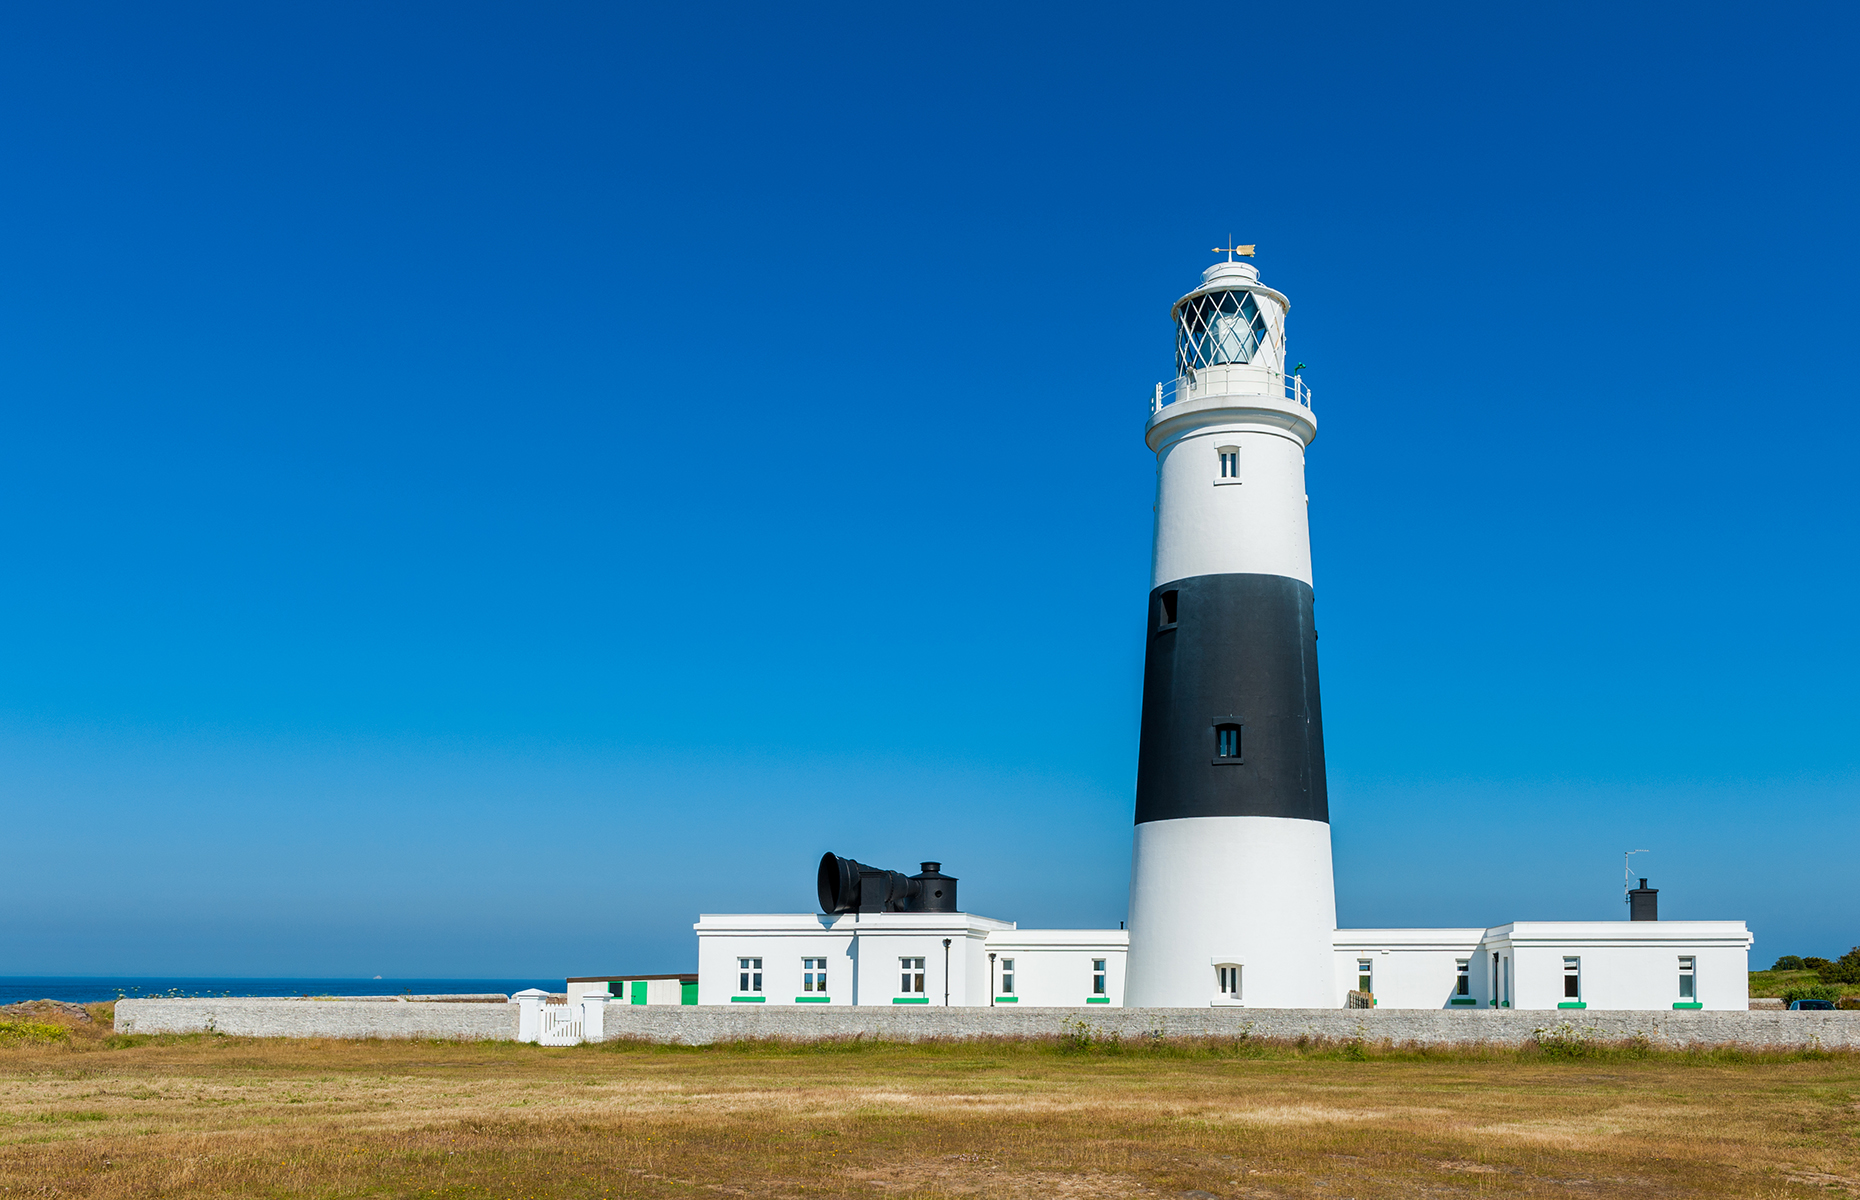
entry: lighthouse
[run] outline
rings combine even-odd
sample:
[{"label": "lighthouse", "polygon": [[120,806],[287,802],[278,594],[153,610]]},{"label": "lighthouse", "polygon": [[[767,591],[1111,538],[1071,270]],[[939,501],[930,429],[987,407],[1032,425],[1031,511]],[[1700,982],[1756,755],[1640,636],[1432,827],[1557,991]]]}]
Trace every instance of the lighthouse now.
[{"label": "lighthouse", "polygon": [[1333,1008],[1337,1004],[1332,944],[1336,918],[1319,696],[1304,459],[1317,428],[1307,388],[1286,366],[1287,297],[1261,282],[1249,247],[1232,247],[1174,307],[1175,380],[1156,387],[1144,436],[1157,459],[1157,486],[1135,813],[1127,1005]]}]

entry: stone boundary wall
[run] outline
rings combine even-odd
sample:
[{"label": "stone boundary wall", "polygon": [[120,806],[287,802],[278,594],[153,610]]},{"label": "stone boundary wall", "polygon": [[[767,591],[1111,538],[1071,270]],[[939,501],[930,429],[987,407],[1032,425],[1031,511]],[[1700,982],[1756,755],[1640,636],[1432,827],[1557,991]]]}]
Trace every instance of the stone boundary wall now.
[{"label": "stone boundary wall", "polygon": [[[1570,1035],[1608,1041],[1643,1037],[1657,1045],[1675,1047],[1732,1044],[1774,1048],[1860,1048],[1860,1012],[1513,1010],[1392,1010],[969,1008],[866,1006],[639,1006],[621,1003],[604,1007],[603,1037],[692,1045],[762,1038],[807,1040],[863,1038],[896,1041],[972,1038],[1032,1038],[1070,1035],[1083,1023],[1093,1037],[1326,1039],[1442,1045],[1518,1045],[1533,1039],[1538,1029],[1567,1027]],[[516,1039],[519,1004],[370,1000],[323,1001],[293,999],[130,999],[116,1003],[116,1030],[131,1033],[187,1033],[212,1029],[229,1035],[266,1037]]]},{"label": "stone boundary wall", "polygon": [[518,1004],[449,999],[404,1001],[394,998],[371,997],[322,1000],[283,998],[123,999],[114,1005],[116,1033],[190,1033],[212,1031],[239,1036],[321,1038],[419,1038],[515,1040],[518,1032]]},{"label": "stone boundary wall", "polygon": [[1524,1044],[1541,1028],[1570,1027],[1567,1035],[1611,1042],[1642,1037],[1659,1046],[1676,1047],[1733,1044],[1775,1048],[1860,1048],[1860,1012],[1476,1010],[1350,1010],[1187,1008],[940,1008],[757,1006],[664,1007],[609,1005],[604,1015],[604,1039],[633,1038],[662,1043],[701,1044],[753,1038],[919,1040],[938,1038],[1075,1036],[1081,1021],[1092,1037],[1235,1038],[1354,1040],[1433,1045]]}]

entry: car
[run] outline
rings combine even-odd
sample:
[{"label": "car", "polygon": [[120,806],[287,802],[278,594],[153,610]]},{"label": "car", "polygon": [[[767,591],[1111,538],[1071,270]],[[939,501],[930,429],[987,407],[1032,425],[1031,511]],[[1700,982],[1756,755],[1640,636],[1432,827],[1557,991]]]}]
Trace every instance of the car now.
[{"label": "car", "polygon": [[1827,1000],[1810,998],[1808,999],[1799,999],[1789,1004],[1788,1008],[1792,1011],[1830,1011],[1836,1008],[1835,1003]]}]

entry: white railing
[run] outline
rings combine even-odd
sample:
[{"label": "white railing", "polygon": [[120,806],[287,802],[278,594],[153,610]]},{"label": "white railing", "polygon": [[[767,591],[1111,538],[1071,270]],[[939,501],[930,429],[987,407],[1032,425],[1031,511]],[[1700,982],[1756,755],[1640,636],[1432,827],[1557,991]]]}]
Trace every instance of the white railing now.
[{"label": "white railing", "polygon": [[[1201,396],[1262,394],[1258,391],[1244,391],[1227,386],[1227,378],[1212,379],[1204,386],[1196,375],[1191,374],[1166,383],[1156,383],[1151,399],[1149,412],[1153,415],[1172,403]],[[1311,391],[1301,377],[1268,370],[1263,372],[1266,387],[1263,394],[1270,394],[1276,390],[1282,392],[1284,399],[1308,408],[1312,406]]]},{"label": "white railing", "polygon": [[546,1046],[568,1046],[581,1044],[583,1038],[583,1005],[578,1003],[572,1004],[557,1004],[545,1003],[540,1006],[537,1043]]}]

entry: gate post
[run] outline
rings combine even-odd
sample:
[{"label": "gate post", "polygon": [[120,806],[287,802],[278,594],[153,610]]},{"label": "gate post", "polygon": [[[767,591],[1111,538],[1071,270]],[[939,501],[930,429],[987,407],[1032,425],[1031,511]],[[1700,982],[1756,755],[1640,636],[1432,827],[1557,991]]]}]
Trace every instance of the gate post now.
[{"label": "gate post", "polygon": [[604,1013],[610,998],[602,992],[584,995],[581,1002],[582,1014],[582,1039],[584,1043],[598,1043],[604,1040]]},{"label": "gate post", "polygon": [[511,1000],[519,1005],[517,1041],[534,1043],[540,1040],[540,1007],[550,993],[533,988],[514,993]]}]

